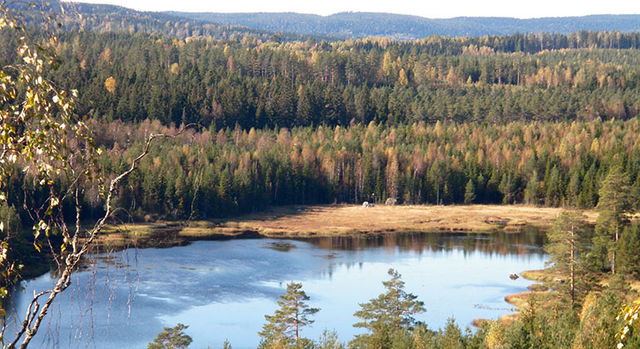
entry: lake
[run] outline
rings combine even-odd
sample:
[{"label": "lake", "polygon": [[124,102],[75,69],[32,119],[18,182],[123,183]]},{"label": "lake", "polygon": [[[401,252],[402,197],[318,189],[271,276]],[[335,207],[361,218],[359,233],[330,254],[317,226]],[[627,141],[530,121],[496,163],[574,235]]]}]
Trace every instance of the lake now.
[{"label": "lake", "polygon": [[[264,315],[273,313],[278,298],[289,281],[303,282],[303,288],[311,298],[309,305],[322,309],[314,317],[315,323],[301,332],[304,337],[317,339],[324,329],[336,330],[344,342],[363,330],[352,328],[359,305],[385,291],[381,282],[388,279],[387,270],[392,267],[401,273],[408,292],[416,294],[428,311],[415,317],[433,329],[441,328],[451,316],[464,328],[475,318],[495,319],[514,310],[504,299],[505,295],[525,291],[531,282],[523,279],[509,280],[509,273],[542,268],[548,258],[542,248],[542,236],[536,233],[456,234],[428,233],[306,239],[302,240],[240,239],[221,241],[197,241],[185,246],[166,248],[130,249],[118,252],[90,256],[85,268],[74,274],[72,286],[58,299],[35,340],[33,348],[144,348],[163,327],[183,323],[189,326],[186,332],[194,338],[191,348],[220,348],[225,339],[229,339],[234,349],[255,348],[259,340],[257,333],[264,323]],[[53,284],[52,276],[48,274],[22,283],[23,290],[13,294],[11,307],[22,312],[35,289],[40,290]],[[15,321],[15,313],[8,320],[9,332]]]}]

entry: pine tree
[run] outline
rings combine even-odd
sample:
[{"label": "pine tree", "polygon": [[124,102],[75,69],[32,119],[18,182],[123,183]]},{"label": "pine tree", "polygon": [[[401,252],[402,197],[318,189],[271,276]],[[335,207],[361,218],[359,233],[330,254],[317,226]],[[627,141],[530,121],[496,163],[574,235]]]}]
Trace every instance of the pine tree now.
[{"label": "pine tree", "polygon": [[183,332],[189,327],[180,323],[173,327],[164,327],[163,331],[159,333],[152,343],[148,343],[148,349],[183,349],[188,348],[192,341],[192,338]]},{"label": "pine tree", "polygon": [[315,348],[320,349],[344,349],[344,345],[341,343],[337,334],[335,331],[330,331],[325,329],[317,342]]},{"label": "pine tree", "polygon": [[264,315],[267,322],[263,327],[263,329],[259,334],[265,343],[278,343],[282,345],[288,344],[292,342],[297,343],[300,339],[300,332],[301,328],[312,324],[315,321],[310,319],[310,316],[318,312],[319,308],[312,308],[308,306],[307,302],[310,298],[302,289],[302,284],[293,282],[287,285],[286,294],[281,296],[278,302],[279,308],[275,311],[274,315]]},{"label": "pine tree", "polygon": [[406,330],[410,330],[416,323],[413,315],[426,311],[423,302],[417,300],[417,296],[406,292],[404,289],[404,283],[401,279],[401,275],[393,269],[389,269],[388,273],[392,279],[382,282],[387,291],[381,294],[376,298],[372,299],[367,303],[360,304],[361,309],[353,315],[363,320],[354,324],[354,327],[365,328],[369,330],[371,334],[356,336],[352,344],[357,347],[360,345],[368,347],[365,343],[373,343],[375,347],[385,347],[389,342],[393,334],[399,331]]},{"label": "pine tree", "polygon": [[576,305],[578,298],[578,290],[586,290],[584,277],[586,270],[582,261],[583,257],[587,250],[586,221],[586,216],[577,211],[562,211],[555,220],[551,231],[547,233],[548,243],[545,248],[551,257],[549,261],[557,272],[568,277],[568,282],[553,285],[555,289],[568,293],[572,306]]}]

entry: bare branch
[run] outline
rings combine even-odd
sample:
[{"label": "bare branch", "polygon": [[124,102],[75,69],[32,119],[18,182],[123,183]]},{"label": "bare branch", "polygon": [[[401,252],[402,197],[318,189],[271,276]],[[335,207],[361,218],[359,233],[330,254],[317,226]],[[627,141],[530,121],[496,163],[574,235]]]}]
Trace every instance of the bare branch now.
[{"label": "bare branch", "polygon": [[[156,139],[163,138],[174,138],[180,135],[193,125],[191,124],[184,127],[177,133],[173,135],[161,134],[152,134],[148,136],[142,151],[131,163],[128,169],[123,172],[110,181],[105,203],[105,210],[104,214],[88,232],[86,239],[80,240],[81,233],[80,220],[80,208],[78,182],[75,182],[75,206],[76,210],[75,229],[71,243],[71,251],[66,254],[62,268],[62,272],[55,285],[51,290],[42,291],[34,297],[29,307],[24,321],[15,339],[7,348],[14,349],[21,337],[25,336],[19,348],[25,349],[37,333],[43,320],[56,297],[59,294],[68,288],[71,282],[71,275],[84,255],[89,249],[93,242],[108,220],[114,211],[113,202],[119,184],[138,168],[140,162],[149,152],[152,144]],[[49,296],[41,308],[37,300],[48,293]]]}]

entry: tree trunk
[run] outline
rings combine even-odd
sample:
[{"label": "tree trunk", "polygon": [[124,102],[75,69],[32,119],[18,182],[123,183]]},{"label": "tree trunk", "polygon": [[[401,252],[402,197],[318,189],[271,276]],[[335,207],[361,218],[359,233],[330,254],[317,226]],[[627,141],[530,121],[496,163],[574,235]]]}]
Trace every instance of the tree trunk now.
[{"label": "tree trunk", "polygon": [[296,309],[295,318],[294,326],[295,330],[295,342],[298,343],[299,335],[299,315]]},{"label": "tree trunk", "polygon": [[611,264],[612,274],[615,275],[616,273],[616,253],[617,243],[619,239],[619,225],[616,221],[615,227],[615,231],[614,244],[612,251],[612,259]]},{"label": "tree trunk", "polygon": [[575,233],[575,229],[572,225],[571,236],[571,240],[570,244],[571,248],[570,255],[571,253],[570,262],[570,293],[572,308],[575,306],[575,271],[576,257],[575,244],[576,240]]}]

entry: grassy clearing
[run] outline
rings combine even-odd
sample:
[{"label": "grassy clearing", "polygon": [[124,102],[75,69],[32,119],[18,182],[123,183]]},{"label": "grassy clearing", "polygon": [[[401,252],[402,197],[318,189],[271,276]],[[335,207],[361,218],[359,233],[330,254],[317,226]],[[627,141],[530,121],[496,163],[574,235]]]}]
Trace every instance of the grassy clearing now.
[{"label": "grassy clearing", "polygon": [[[205,235],[209,232],[222,231],[254,231],[266,236],[316,236],[365,233],[415,232],[489,232],[497,230],[518,231],[525,226],[533,226],[541,228],[548,228],[561,209],[555,208],[543,208],[527,206],[492,205],[414,206],[377,206],[368,208],[351,205],[327,205],[317,206],[280,207],[265,212],[217,222],[215,225],[205,226],[199,223],[195,230],[202,229],[198,234]],[[591,212],[586,212],[590,219],[595,220],[595,215]]]},{"label": "grassy clearing", "polygon": [[[390,206],[380,205],[366,208],[354,205],[318,205],[314,206],[294,206],[278,207],[262,212],[229,219],[212,221],[168,222],[129,224],[107,227],[101,237],[101,243],[113,247],[125,244],[145,242],[162,239],[177,240],[211,239],[250,236],[283,237],[302,237],[386,233],[419,232],[452,232],[467,233],[501,231],[516,232],[527,226],[537,227],[543,229],[549,228],[561,209],[514,205]],[[595,214],[591,211],[584,212],[591,221],[595,221]]]}]

